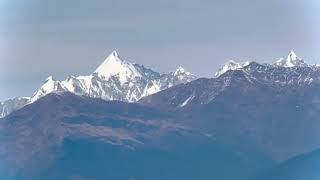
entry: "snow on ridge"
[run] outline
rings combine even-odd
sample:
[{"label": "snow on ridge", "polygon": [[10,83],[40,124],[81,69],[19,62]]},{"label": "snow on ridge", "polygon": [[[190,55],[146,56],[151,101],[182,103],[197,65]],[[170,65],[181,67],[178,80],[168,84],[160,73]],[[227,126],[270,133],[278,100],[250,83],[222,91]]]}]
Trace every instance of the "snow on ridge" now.
[{"label": "snow on ridge", "polygon": [[[134,102],[145,96],[153,94],[170,87],[183,83],[189,82],[198,78],[180,66],[176,70],[166,74],[161,74],[138,64],[133,64],[122,59],[116,51],[113,51],[91,75],[83,76],[70,76],[65,80],[59,81],[50,76],[45,80],[43,85],[29,98],[19,99],[13,99],[8,103],[3,102],[0,106],[0,118],[15,110],[20,108],[26,104],[31,103],[48,94],[54,92],[68,91],[79,95],[83,95],[91,97],[100,98],[107,100],[116,100],[128,102]],[[283,59],[272,64],[266,64],[266,66],[277,66],[286,68],[290,71],[290,67],[296,67],[312,66],[313,69],[319,69],[320,65],[308,65],[292,51],[291,51],[285,60]],[[251,62],[245,62],[241,63],[230,60],[221,68],[216,72],[215,77],[218,77],[230,70],[245,69]]]},{"label": "snow on ridge", "polygon": [[226,72],[230,70],[235,70],[240,69],[244,67],[245,67],[251,63],[248,61],[241,63],[236,62],[233,60],[229,60],[226,64],[215,73],[215,77],[218,77]]},{"label": "snow on ridge", "polygon": [[[317,68],[320,67],[320,64],[307,64],[302,58],[298,57],[294,51],[292,49],[287,56],[286,58],[281,58],[275,62],[270,64],[271,63],[264,63],[260,65],[269,65],[279,67],[289,68],[296,67],[313,67]],[[220,76],[226,72],[230,70],[234,70],[241,69],[247,66],[251,63],[250,61],[242,62],[240,62],[240,63],[233,60],[230,60],[222,66],[215,74],[215,77],[219,77]]]}]

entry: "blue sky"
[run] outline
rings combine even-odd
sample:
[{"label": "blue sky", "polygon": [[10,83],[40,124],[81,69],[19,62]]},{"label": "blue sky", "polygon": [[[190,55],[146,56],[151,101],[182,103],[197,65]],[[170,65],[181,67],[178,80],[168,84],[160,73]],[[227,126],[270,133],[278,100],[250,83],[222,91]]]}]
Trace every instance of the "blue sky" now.
[{"label": "blue sky", "polygon": [[263,1],[241,0],[208,0],[204,1],[178,0],[164,0],[160,1],[142,0],[133,1],[113,0],[98,1],[72,0],[67,1],[59,0],[52,1],[36,0],[0,0],[0,100],[21,96],[30,96],[49,75],[62,79],[69,75],[83,75],[90,74],[114,48],[126,60],[139,63],[161,72],[172,71],[181,65],[198,76],[212,76],[217,69],[227,60],[232,59],[239,61],[255,60],[261,62],[271,62],[286,55],[292,49],[300,56],[310,63],[320,63],[320,22],[320,0],[273,0]]}]

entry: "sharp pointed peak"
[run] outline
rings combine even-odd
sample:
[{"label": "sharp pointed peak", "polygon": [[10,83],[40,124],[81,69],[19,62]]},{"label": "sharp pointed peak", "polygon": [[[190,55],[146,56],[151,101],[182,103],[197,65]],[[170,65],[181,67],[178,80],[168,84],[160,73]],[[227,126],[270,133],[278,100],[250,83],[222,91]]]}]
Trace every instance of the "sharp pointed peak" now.
[{"label": "sharp pointed peak", "polygon": [[122,60],[119,54],[116,50],[113,50],[107,57],[104,61],[104,62],[109,61],[125,61],[123,60]]},{"label": "sharp pointed peak", "polygon": [[110,54],[98,67],[94,72],[94,74],[96,74],[105,78],[108,78],[115,75],[120,75],[121,81],[123,82],[127,79],[125,78],[140,76],[140,74],[136,68],[135,68],[134,64],[126,61],[120,57],[118,53],[115,50],[110,53]]},{"label": "sharp pointed peak", "polygon": [[293,51],[295,50],[290,50],[289,55],[295,55],[297,54]]},{"label": "sharp pointed peak", "polygon": [[287,56],[287,58],[281,58],[274,63],[275,65],[285,67],[290,67],[301,66],[305,66],[308,65],[304,62],[302,58],[298,57],[294,51],[292,49]]},{"label": "sharp pointed peak", "polygon": [[185,69],[181,66],[180,66],[176,69],[175,73],[181,73],[185,72]]},{"label": "sharp pointed peak", "polygon": [[119,68],[125,64],[130,64],[120,58],[119,54],[114,50],[107,56],[107,57],[98,67],[94,72],[95,73],[106,76],[112,73],[117,69],[114,68]]},{"label": "sharp pointed peak", "polygon": [[191,73],[185,70],[186,69],[181,66],[179,66],[174,72],[173,74],[176,76],[177,75],[185,74],[186,75],[193,75]]},{"label": "sharp pointed peak", "polygon": [[46,83],[46,82],[50,81],[54,81],[56,80],[52,77],[54,76],[48,76],[44,82]]},{"label": "sharp pointed peak", "polygon": [[300,58],[299,58],[293,50],[291,50],[288,55],[287,58],[287,60],[293,60],[302,59]]}]

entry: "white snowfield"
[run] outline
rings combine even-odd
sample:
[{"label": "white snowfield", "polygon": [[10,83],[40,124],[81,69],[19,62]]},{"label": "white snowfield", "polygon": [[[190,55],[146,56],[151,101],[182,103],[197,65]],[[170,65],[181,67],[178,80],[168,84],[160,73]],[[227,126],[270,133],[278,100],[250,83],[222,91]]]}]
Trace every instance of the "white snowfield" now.
[{"label": "white snowfield", "polygon": [[62,81],[56,80],[51,76],[47,78],[42,86],[30,97],[10,99],[0,104],[0,117],[3,117],[20,108],[27,104],[32,103],[44,96],[50,93],[62,92],[66,91],[81,95],[109,100],[116,100],[128,102],[135,102],[145,96],[147,96],[165,89],[182,83],[186,83],[196,79],[196,76],[186,71],[180,66],[175,72],[171,72],[167,74],[161,74],[143,66],[126,61],[121,58],[116,51],[113,51],[93,73],[87,76],[70,76],[65,80]]}]

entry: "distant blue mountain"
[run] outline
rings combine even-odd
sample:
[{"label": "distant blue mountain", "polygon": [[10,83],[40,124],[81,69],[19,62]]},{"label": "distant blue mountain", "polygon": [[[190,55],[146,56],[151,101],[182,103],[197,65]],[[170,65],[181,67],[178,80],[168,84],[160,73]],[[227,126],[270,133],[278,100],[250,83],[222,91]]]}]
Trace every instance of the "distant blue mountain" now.
[{"label": "distant blue mountain", "polygon": [[312,152],[303,154],[288,160],[277,166],[271,170],[267,172],[261,174],[255,179],[260,180],[271,180],[269,179],[276,180],[318,180],[320,176],[320,170],[319,172],[320,162],[320,151],[318,150]]}]

